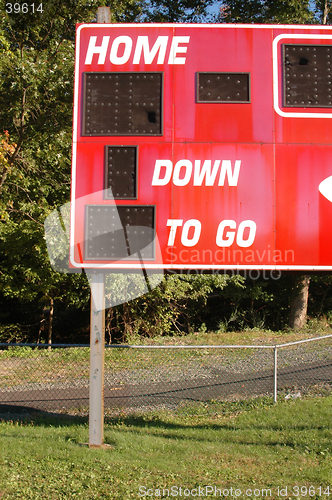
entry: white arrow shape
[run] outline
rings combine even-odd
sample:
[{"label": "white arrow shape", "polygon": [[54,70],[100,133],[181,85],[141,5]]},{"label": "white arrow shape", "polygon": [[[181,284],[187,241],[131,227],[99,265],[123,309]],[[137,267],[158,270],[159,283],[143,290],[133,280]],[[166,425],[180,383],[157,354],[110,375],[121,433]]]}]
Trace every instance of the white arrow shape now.
[{"label": "white arrow shape", "polygon": [[329,176],[329,177],[322,181],[319,185],[319,191],[325,198],[331,202],[332,202],[332,176]]}]

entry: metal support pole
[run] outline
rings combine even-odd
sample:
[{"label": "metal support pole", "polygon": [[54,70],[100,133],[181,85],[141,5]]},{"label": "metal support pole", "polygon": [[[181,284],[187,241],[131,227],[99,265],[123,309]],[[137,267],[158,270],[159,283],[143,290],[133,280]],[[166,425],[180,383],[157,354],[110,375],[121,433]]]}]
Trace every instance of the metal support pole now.
[{"label": "metal support pole", "polygon": [[[99,448],[103,445],[104,423],[104,360],[105,338],[105,286],[104,275],[101,273],[92,273],[91,280],[91,295],[90,318],[90,378],[89,401],[89,447]],[[98,7],[97,18],[97,23],[111,23],[110,7]]]},{"label": "metal support pole", "polygon": [[274,349],[274,403],[278,402],[277,401],[277,346],[275,346]]},{"label": "metal support pole", "polygon": [[104,360],[105,338],[105,297],[104,274],[93,273],[91,277],[91,307],[90,330],[90,380],[89,403],[89,447],[101,447],[103,443],[104,419]]}]

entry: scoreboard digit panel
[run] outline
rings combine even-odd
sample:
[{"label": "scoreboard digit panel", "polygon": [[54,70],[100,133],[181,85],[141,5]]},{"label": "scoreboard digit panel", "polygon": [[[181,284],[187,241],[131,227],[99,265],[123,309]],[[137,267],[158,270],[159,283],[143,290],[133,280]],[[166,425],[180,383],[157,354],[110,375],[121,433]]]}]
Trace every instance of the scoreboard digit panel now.
[{"label": "scoreboard digit panel", "polygon": [[271,269],[332,270],[332,239],[329,228],[332,215],[332,151],[330,143],[332,134],[332,29],[328,27],[251,25],[133,25],[82,24],[77,26],[74,107],[70,255],[70,266],[78,268],[105,269],[138,269],[143,265],[149,269]]}]

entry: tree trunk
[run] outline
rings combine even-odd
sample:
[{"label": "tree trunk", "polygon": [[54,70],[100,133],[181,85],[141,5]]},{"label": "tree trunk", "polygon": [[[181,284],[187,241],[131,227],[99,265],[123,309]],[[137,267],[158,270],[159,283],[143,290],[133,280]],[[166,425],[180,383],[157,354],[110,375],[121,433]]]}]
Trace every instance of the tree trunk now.
[{"label": "tree trunk", "polygon": [[106,316],[105,321],[105,334],[108,333],[108,344],[110,345],[112,342],[112,321],[114,314],[114,312],[112,308],[109,308],[106,313],[105,316]]},{"label": "tree trunk", "polygon": [[324,4],[323,15],[322,24],[325,25],[327,24],[327,18],[329,13],[329,9],[328,0],[325,0]]},{"label": "tree trunk", "polygon": [[48,332],[48,343],[49,345],[48,350],[51,350],[52,336],[53,317],[54,307],[54,302],[53,298],[50,298],[50,309],[49,313]]},{"label": "tree trunk", "polygon": [[300,329],[305,325],[306,321],[308,300],[309,287],[310,281],[310,276],[304,275],[296,277],[294,291],[294,295],[290,313],[289,324],[290,328],[295,329]]},{"label": "tree trunk", "polygon": [[41,319],[38,332],[37,344],[39,344],[41,340],[41,334],[44,329],[45,319],[44,317],[43,319]]}]

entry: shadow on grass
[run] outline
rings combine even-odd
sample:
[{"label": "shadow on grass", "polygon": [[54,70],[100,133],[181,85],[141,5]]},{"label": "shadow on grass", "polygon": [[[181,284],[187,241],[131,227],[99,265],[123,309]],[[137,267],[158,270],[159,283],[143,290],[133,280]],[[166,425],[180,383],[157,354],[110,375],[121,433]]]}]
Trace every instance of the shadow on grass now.
[{"label": "shadow on grass", "polygon": [[[327,429],[326,423],[309,421],[304,422],[297,419],[297,409],[292,410],[293,415],[286,415],[280,406],[287,407],[294,402],[279,401],[276,405],[269,396],[239,401],[210,401],[206,403],[184,404],[172,409],[151,410],[139,413],[135,412],[129,413],[124,409],[118,409],[114,415],[105,415],[104,420],[105,428],[119,427],[119,423],[133,432],[135,428],[140,429],[146,428],[156,432],[176,430],[195,429],[205,429],[231,431],[284,431],[288,430],[295,431],[302,431],[313,429],[320,431]],[[88,415],[73,415],[66,414],[58,412],[41,410],[30,406],[24,406],[5,404],[0,404],[0,421],[31,423],[35,426],[47,426],[68,427],[74,425],[87,425],[89,420]],[[259,417],[253,422],[239,422],[235,417],[242,413],[258,410],[268,410],[272,410],[272,414]],[[312,398],[321,401],[326,398]]]},{"label": "shadow on grass", "polygon": [[[155,410],[151,409],[144,411],[131,411],[126,408],[111,408],[112,414],[105,414],[104,421],[105,425],[112,427],[120,423],[125,426],[141,428],[154,427],[166,429],[203,428],[209,427],[212,428],[221,426],[221,423],[216,421],[216,417],[225,416],[235,416],[243,411],[274,404],[271,398],[264,397],[240,401],[211,401],[204,403],[182,403],[170,410],[166,408]],[[77,413],[73,415],[52,410],[43,410],[32,406],[7,404],[0,403],[0,420],[4,421],[32,423],[37,426],[42,425],[70,426],[71,425],[86,424],[89,418],[88,415],[82,415],[79,408],[74,412]],[[203,417],[205,422],[201,425],[193,423],[193,418],[198,418]]]},{"label": "shadow on grass", "polygon": [[88,421],[88,416],[70,415],[54,412],[46,411],[27,406],[0,404],[0,421],[27,423],[33,423],[34,426],[43,425],[67,427],[71,425],[86,424]]}]

